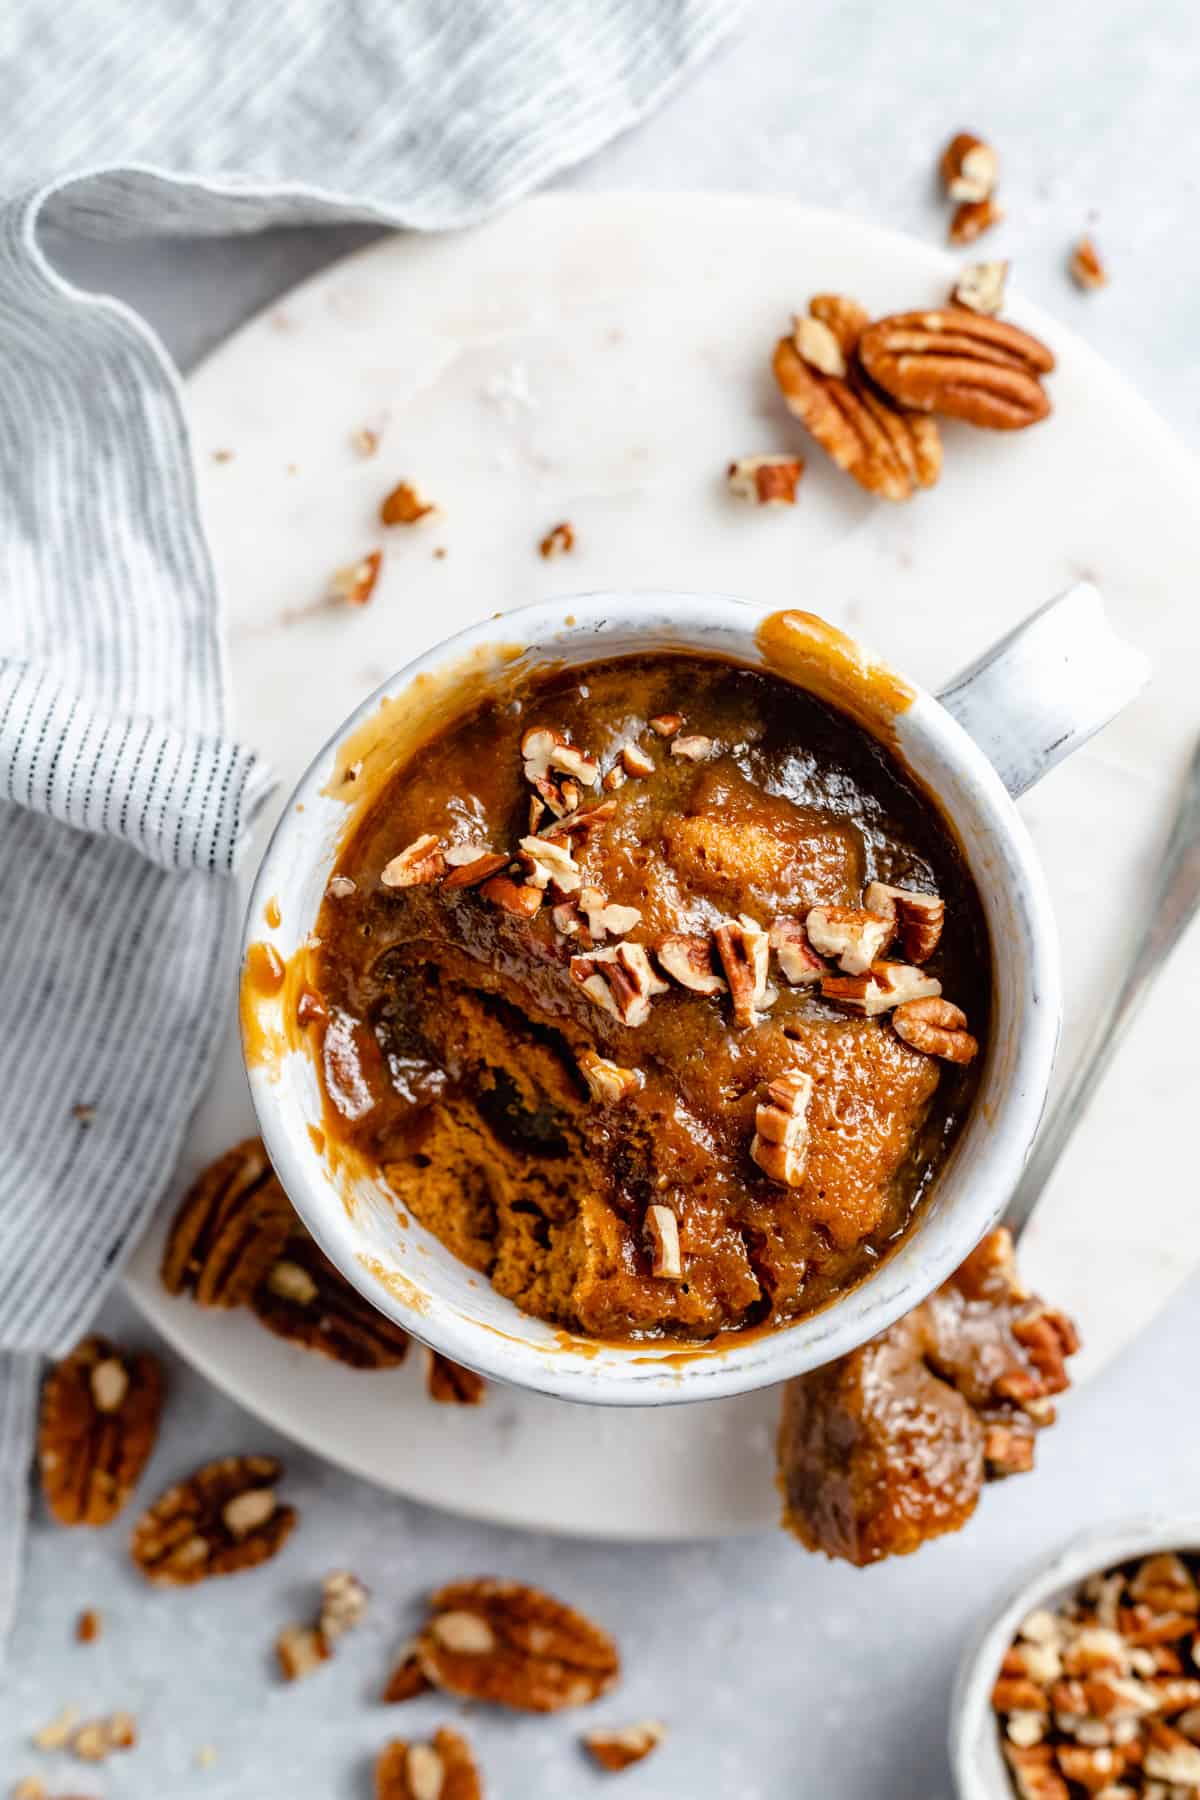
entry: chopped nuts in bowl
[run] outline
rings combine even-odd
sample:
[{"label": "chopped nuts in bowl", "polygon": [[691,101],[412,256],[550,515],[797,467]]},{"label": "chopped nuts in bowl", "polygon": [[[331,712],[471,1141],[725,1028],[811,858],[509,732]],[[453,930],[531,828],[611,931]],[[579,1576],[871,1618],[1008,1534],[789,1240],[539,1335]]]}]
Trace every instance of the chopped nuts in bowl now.
[{"label": "chopped nuts in bowl", "polygon": [[951,1710],[950,1752],[959,1800],[1076,1800],[1093,1793],[1110,1800],[1159,1800],[1200,1791],[1200,1517],[1166,1518],[1148,1516],[1089,1531],[1048,1557],[990,1619],[962,1662]]}]

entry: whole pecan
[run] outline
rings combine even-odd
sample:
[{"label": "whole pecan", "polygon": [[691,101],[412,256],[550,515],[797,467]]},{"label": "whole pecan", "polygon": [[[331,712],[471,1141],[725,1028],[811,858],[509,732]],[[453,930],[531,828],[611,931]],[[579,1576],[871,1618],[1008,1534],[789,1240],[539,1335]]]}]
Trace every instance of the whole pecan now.
[{"label": "whole pecan", "polygon": [[374,1780],[375,1800],[482,1800],[482,1783],[468,1743],[461,1735],[447,1728],[440,1728],[429,1743],[396,1739],[385,1745],[376,1762]]},{"label": "whole pecan", "polygon": [[434,1686],[454,1694],[527,1711],[549,1712],[594,1701],[613,1684],[619,1672],[619,1654],[611,1637],[584,1616],[541,1591],[512,1582],[478,1578],[448,1585],[431,1595],[431,1619],[417,1642],[417,1656],[423,1673]]},{"label": "whole pecan", "polygon": [[922,412],[942,413],[988,429],[1008,430],[1024,428],[1046,417],[1051,407],[1040,378],[1055,368],[1054,354],[1037,339],[1007,323],[960,308],[893,315],[874,322],[863,332],[858,353],[863,367],[875,383],[901,405]]},{"label": "whole pecan", "polygon": [[148,1460],[156,1439],[162,1401],[161,1364],[149,1351],[125,1352],[101,1336],[88,1337],[50,1371],[43,1388],[38,1443],[39,1470],[46,1502],[55,1519],[63,1525],[105,1526],[120,1513]]},{"label": "whole pecan", "polygon": [[430,1398],[437,1403],[474,1406],[483,1403],[486,1391],[486,1381],[474,1371],[460,1365],[436,1351],[430,1351],[427,1378],[427,1390]]},{"label": "whole pecan", "polygon": [[278,1504],[273,1487],[283,1472],[280,1463],[270,1456],[232,1456],[204,1465],[185,1481],[167,1490],[141,1517],[131,1538],[131,1556],[148,1580],[159,1586],[187,1586],[212,1576],[232,1574],[270,1560],[283,1545],[298,1519],[293,1507]]},{"label": "whole pecan", "polygon": [[341,1274],[303,1229],[295,1229],[255,1290],[250,1302],[257,1319],[275,1334],[355,1369],[382,1369],[396,1366],[404,1360],[410,1339],[402,1329],[371,1305]]},{"label": "whole pecan", "polygon": [[168,1237],[161,1266],[161,1282],[172,1295],[190,1292],[199,1305],[230,1308],[244,1304],[280,1253],[294,1225],[294,1213],[268,1159],[260,1138],[250,1138],[233,1147],[203,1171],[182,1199]]},{"label": "whole pecan", "polygon": [[933,486],[941,472],[941,443],[936,424],[921,412],[905,411],[865,380],[857,363],[851,364],[846,378],[827,374],[804,361],[793,338],[782,338],[777,345],[773,361],[774,374],[787,407],[841,469],[852,476],[867,491],[895,501],[909,499],[917,488]]}]

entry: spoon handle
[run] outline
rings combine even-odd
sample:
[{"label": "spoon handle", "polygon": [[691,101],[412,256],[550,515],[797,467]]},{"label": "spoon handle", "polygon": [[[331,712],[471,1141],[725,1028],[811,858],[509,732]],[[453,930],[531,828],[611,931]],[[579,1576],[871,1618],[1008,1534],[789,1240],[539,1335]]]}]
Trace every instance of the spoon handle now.
[{"label": "spoon handle", "polygon": [[1147,924],[1122,982],[1100,1014],[1058,1103],[1038,1138],[1004,1215],[1015,1237],[1026,1225],[1141,1003],[1200,905],[1200,746],[1193,755],[1147,913]]}]

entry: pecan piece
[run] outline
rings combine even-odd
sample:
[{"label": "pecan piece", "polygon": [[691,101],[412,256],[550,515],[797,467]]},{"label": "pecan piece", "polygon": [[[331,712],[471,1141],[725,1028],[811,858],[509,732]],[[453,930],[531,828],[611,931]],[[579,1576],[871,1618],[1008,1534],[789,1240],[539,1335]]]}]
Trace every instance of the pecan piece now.
[{"label": "pecan piece", "polygon": [[321,1600],[318,1629],[325,1642],[330,1645],[362,1623],[369,1605],[369,1591],[353,1573],[347,1570],[333,1570],[324,1577],[321,1586]]},{"label": "pecan piece", "polygon": [[789,412],[801,422],[834,462],[869,492],[896,501],[908,499],[918,487],[931,487],[941,474],[941,439],[935,423],[918,411],[905,410],[866,383],[856,362],[845,379],[823,374],[804,361],[791,338],[783,338],[776,347],[772,368]]},{"label": "pecan piece", "polygon": [[484,881],[479,890],[484,898],[510,915],[527,919],[532,917],[540,908],[542,901],[542,891],[531,885],[518,883],[505,875],[497,874]]},{"label": "pecan piece", "polygon": [[700,762],[708,760],[714,753],[716,746],[711,738],[698,734],[676,736],[671,743],[670,753],[673,757],[687,761]]},{"label": "pecan piece", "polygon": [[941,938],[946,906],[940,897],[875,881],[868,885],[865,896],[865,905],[869,911],[892,922],[893,936],[897,937],[909,963],[924,963],[932,954]]},{"label": "pecan piece", "polygon": [[380,508],[380,519],[385,526],[412,525],[435,512],[434,504],[425,501],[416,488],[407,481],[401,481],[385,497]]},{"label": "pecan piece", "polygon": [[891,914],[880,916],[868,909],[832,905],[810,907],[805,920],[805,928],[814,950],[823,956],[835,959],[845,973],[857,975],[865,973],[888,945],[893,934]]},{"label": "pecan piece", "polygon": [[572,524],[566,520],[553,527],[540,542],[539,549],[541,557],[548,560],[571,552],[575,544],[575,533]]},{"label": "pecan piece", "polygon": [[275,1641],[276,1659],[283,1679],[292,1682],[303,1679],[317,1670],[331,1655],[330,1646],[318,1628],[293,1624],[282,1628]]},{"label": "pecan piece", "polygon": [[553,882],[564,895],[579,891],[582,877],[568,846],[531,834],[518,840],[521,860],[528,870],[527,880],[530,886],[543,891]]},{"label": "pecan piece", "polygon": [[993,191],[998,173],[998,158],[992,147],[972,133],[960,132],[948,143],[940,158],[940,172],[947,197],[956,202],[975,202],[987,199]]},{"label": "pecan piece", "polygon": [[283,1470],[279,1462],[270,1456],[232,1456],[204,1465],[187,1480],[167,1490],[141,1517],[131,1537],[131,1557],[151,1583],[162,1586],[190,1585],[204,1579],[246,1570],[274,1557],[290,1534],[298,1518],[293,1508],[278,1503],[273,1489]]},{"label": "pecan piece", "polygon": [[600,1729],[584,1734],[582,1741],[594,1760],[606,1771],[618,1772],[643,1760],[665,1739],[666,1727],[661,1721],[648,1720],[620,1728]]},{"label": "pecan piece", "polygon": [[427,833],[418,837],[388,862],[381,872],[380,881],[385,887],[400,889],[434,882],[444,874],[446,865],[440,842],[436,835]]},{"label": "pecan piece", "polygon": [[371,599],[378,579],[382,562],[382,551],[374,550],[355,563],[343,566],[335,572],[330,581],[328,593],[330,599],[355,607],[365,606]]},{"label": "pecan piece", "polygon": [[651,1273],[655,1278],[673,1281],[682,1281],[684,1275],[676,1216],[668,1206],[653,1204],[646,1208],[645,1223],[645,1234],[651,1250]]},{"label": "pecan piece", "polygon": [[552,841],[585,837],[616,814],[616,801],[608,800],[584,809],[576,810],[557,820],[539,834],[542,839]]},{"label": "pecan piece", "polygon": [[436,1351],[429,1352],[427,1388],[430,1399],[439,1404],[474,1406],[484,1403],[487,1382],[474,1371],[458,1364]]},{"label": "pecan piece", "polygon": [[480,1776],[467,1740],[458,1733],[447,1728],[440,1728],[429,1743],[393,1740],[384,1747],[376,1762],[374,1774],[374,1800],[482,1800],[483,1790]]},{"label": "pecan piece", "polygon": [[651,998],[668,990],[668,983],[659,979],[651,964],[645,946],[623,943],[617,946],[594,951],[587,955],[571,957],[570,974],[592,1001],[628,1027],[638,1028],[649,1019]]},{"label": "pecan piece", "polygon": [[396,1704],[405,1702],[431,1690],[431,1685],[421,1669],[415,1639],[404,1646],[390,1674],[381,1697],[384,1703]]},{"label": "pecan piece", "polygon": [[768,936],[769,946],[775,952],[782,975],[792,985],[806,985],[820,980],[826,969],[825,964],[813,949],[803,922],[795,919],[779,919],[772,923]]},{"label": "pecan piece", "polygon": [[1023,1746],[1005,1741],[1003,1748],[1020,1800],[1070,1800],[1069,1789],[1056,1768],[1054,1748],[1046,1744]]},{"label": "pecan piece", "polygon": [[504,868],[511,859],[506,853],[481,852],[471,860],[453,864],[442,885],[445,890],[465,889],[480,886],[490,878]]},{"label": "pecan piece", "polygon": [[962,270],[952,291],[951,303],[986,316],[996,316],[1003,308],[1009,263],[1003,260],[992,260],[967,265]]},{"label": "pecan piece", "polygon": [[581,1053],[578,1059],[579,1068],[593,1100],[603,1104],[615,1104],[641,1088],[645,1079],[640,1070],[626,1068],[589,1050]]},{"label": "pecan piece", "polygon": [[775,997],[768,984],[769,952],[768,933],[746,915],[740,915],[738,920],[725,922],[713,931],[713,940],[730,992],[735,1027],[742,1030],[758,1023],[758,1013],[773,1004]]},{"label": "pecan piece", "polygon": [[572,778],[585,787],[594,787],[599,779],[599,766],[559,733],[547,727],[533,727],[524,734],[520,745],[526,779],[533,785],[553,777],[556,772]]},{"label": "pecan piece", "polygon": [[1070,274],[1076,285],[1085,290],[1095,290],[1107,284],[1108,276],[1095,245],[1090,237],[1084,236],[1073,246],[1068,265]]},{"label": "pecan piece", "polygon": [[821,997],[832,1001],[861,1016],[873,1017],[908,1002],[941,996],[941,983],[911,965],[881,961],[862,974],[841,976],[823,975],[821,983]]},{"label": "pecan piece", "polygon": [[602,891],[592,887],[582,887],[579,896],[580,910],[586,915],[588,929],[594,939],[602,940],[610,933],[615,936],[623,936],[639,924],[642,916],[639,909],[631,906],[608,902]]},{"label": "pecan piece", "polygon": [[1006,323],[956,308],[895,315],[876,321],[864,332],[859,348],[860,359],[870,378],[902,405],[923,412],[940,412],[984,428],[1007,430],[1027,427],[1048,415],[1051,405],[1039,378],[1055,368],[1054,355],[1034,337]]},{"label": "pecan piece", "polygon": [[673,980],[690,991],[709,996],[725,991],[726,984],[713,967],[713,943],[710,937],[677,933],[664,937],[655,947],[655,953],[661,968]]},{"label": "pecan piece", "polygon": [[1200,1590],[1184,1562],[1176,1554],[1160,1553],[1144,1558],[1128,1585],[1129,1598],[1136,1603],[1143,1603],[1160,1612],[1172,1611],[1194,1613],[1200,1612]]},{"label": "pecan piece", "polygon": [[162,1372],[159,1360],[147,1351],[125,1352],[101,1336],[88,1337],[49,1372],[43,1389],[38,1438],[38,1461],[42,1488],[49,1509],[59,1524],[104,1526],[120,1513],[148,1461],[156,1439],[162,1401]]},{"label": "pecan piece", "polygon": [[978,1041],[967,1032],[967,1016],[956,1006],[940,997],[932,996],[903,1002],[893,1012],[893,1027],[902,1040],[922,1053],[960,1064],[972,1062],[978,1051]]},{"label": "pecan piece", "polygon": [[766,1098],[756,1106],[754,1135],[750,1148],[751,1158],[771,1180],[789,1187],[799,1186],[803,1180],[808,1148],[808,1112],[813,1092],[813,1081],[806,1072],[792,1071],[771,1081],[766,1088]]},{"label": "pecan piece", "polygon": [[732,495],[759,507],[775,505],[794,506],[796,492],[804,467],[802,459],[793,456],[765,454],[731,461],[727,471],[727,486]]},{"label": "pecan piece", "polygon": [[962,247],[974,242],[987,231],[1003,220],[1005,214],[990,197],[982,200],[964,202],[957,207],[951,219],[948,230],[948,241],[956,247]]},{"label": "pecan piece", "polygon": [[243,1305],[282,1249],[294,1225],[294,1213],[258,1138],[250,1138],[234,1146],[202,1172],[182,1199],[167,1240],[160,1272],[164,1287],[172,1294],[190,1292],[198,1305],[229,1308]]},{"label": "pecan piece", "polygon": [[680,730],[684,722],[683,716],[675,713],[656,715],[648,721],[651,730],[657,735],[663,738],[671,738]]},{"label": "pecan piece", "polygon": [[423,1672],[433,1685],[463,1698],[481,1700],[526,1711],[547,1712],[594,1701],[616,1681],[620,1666],[616,1645],[606,1633],[581,1614],[537,1589],[499,1580],[477,1579],[450,1584],[431,1595],[431,1619],[418,1641],[418,1655]]},{"label": "pecan piece", "polygon": [[274,1334],[353,1369],[365,1370],[395,1367],[403,1361],[410,1341],[404,1330],[368,1302],[333,1265],[303,1228],[294,1231],[252,1295],[251,1304],[258,1321]]},{"label": "pecan piece", "polygon": [[652,757],[637,744],[624,746],[621,752],[621,762],[625,774],[630,777],[645,777],[654,773],[656,766]]}]

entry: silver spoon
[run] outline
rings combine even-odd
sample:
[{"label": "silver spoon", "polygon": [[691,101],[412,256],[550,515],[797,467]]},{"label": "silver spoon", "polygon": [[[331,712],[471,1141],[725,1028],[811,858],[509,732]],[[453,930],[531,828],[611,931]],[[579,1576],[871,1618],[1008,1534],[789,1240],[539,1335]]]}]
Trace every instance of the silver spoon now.
[{"label": "silver spoon", "polygon": [[1151,985],[1200,906],[1200,746],[1194,754],[1178,804],[1149,907],[1147,924],[1123,981],[1097,1019],[1065,1089],[1035,1145],[1003,1217],[1016,1238],[1029,1221],[1061,1157]]}]

